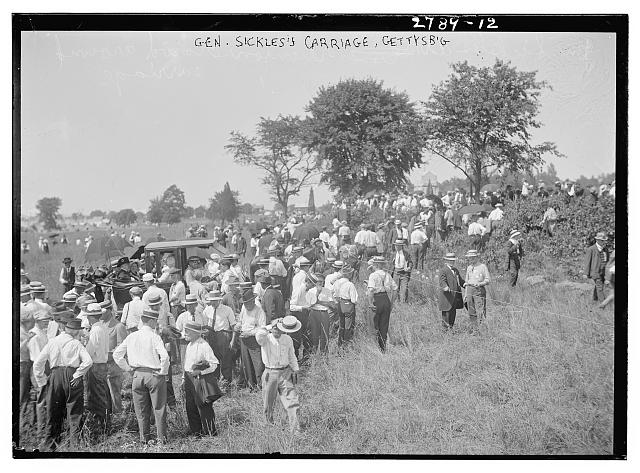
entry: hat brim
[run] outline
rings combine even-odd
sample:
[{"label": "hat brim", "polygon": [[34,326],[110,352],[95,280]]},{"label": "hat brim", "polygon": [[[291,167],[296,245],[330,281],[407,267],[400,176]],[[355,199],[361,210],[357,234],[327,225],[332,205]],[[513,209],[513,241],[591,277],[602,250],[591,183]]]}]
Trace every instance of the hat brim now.
[{"label": "hat brim", "polygon": [[277,323],[276,326],[281,332],[288,333],[292,333],[296,332],[300,330],[302,323],[298,320],[297,319],[295,327],[290,329],[287,328],[280,322]]},{"label": "hat brim", "polygon": [[448,261],[457,261],[458,258],[456,257],[452,258],[448,257],[444,257],[443,260]]}]

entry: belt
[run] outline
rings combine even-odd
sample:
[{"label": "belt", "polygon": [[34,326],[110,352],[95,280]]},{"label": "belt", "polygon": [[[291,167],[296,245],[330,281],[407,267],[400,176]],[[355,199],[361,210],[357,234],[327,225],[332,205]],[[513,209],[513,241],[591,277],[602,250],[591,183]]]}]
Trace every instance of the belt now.
[{"label": "belt", "polygon": [[288,368],[290,366],[286,366],[284,367],[265,367],[265,369],[274,370],[284,370]]},{"label": "belt", "polygon": [[382,291],[384,292],[380,292],[374,293],[374,296],[379,296],[383,295],[387,296],[387,295],[386,291]]},{"label": "belt", "polygon": [[377,245],[375,246],[368,246],[365,248],[372,249],[377,249]]},{"label": "belt", "polygon": [[56,367],[51,367],[50,370],[53,371],[55,370],[68,368],[73,369],[77,369],[77,367],[73,366],[54,366]]},{"label": "belt", "polygon": [[159,371],[159,370],[151,368],[145,367],[133,367],[133,371],[137,371],[151,373],[155,373]]}]

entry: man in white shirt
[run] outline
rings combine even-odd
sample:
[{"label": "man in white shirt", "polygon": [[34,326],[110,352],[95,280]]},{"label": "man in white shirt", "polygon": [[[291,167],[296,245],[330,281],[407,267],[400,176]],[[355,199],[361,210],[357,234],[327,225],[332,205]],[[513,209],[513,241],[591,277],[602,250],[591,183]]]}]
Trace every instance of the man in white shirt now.
[{"label": "man in white shirt", "polygon": [[498,202],[495,207],[495,209],[491,211],[488,217],[489,220],[494,221],[499,221],[503,219],[503,215],[504,213],[502,209],[503,205],[502,203]]},{"label": "man in white shirt", "polygon": [[145,309],[142,316],[143,327],[138,331],[129,335],[113,352],[113,359],[123,371],[133,371],[132,390],[134,408],[138,422],[141,442],[147,443],[150,439],[150,416],[153,411],[157,432],[157,442],[163,442],[166,438],[166,404],[167,396],[166,379],[169,369],[169,357],[161,338],[155,331],[158,320],[159,312],[151,309]]},{"label": "man in white shirt", "polygon": [[172,284],[169,291],[169,300],[171,311],[175,318],[184,311],[184,305],[186,293],[186,289],[181,277],[181,268],[174,268],[169,271]]},{"label": "man in white shirt", "polygon": [[208,305],[204,311],[205,323],[209,328],[207,340],[220,364],[214,373],[218,379],[221,374],[226,382],[232,382],[232,356],[231,349],[235,341],[235,334],[234,330],[236,322],[235,316],[233,311],[230,307],[221,304],[222,298],[223,297],[220,291],[211,291],[206,298]]},{"label": "man in white shirt", "polygon": [[395,250],[393,257],[392,276],[394,281],[398,287],[398,299],[402,302],[408,302],[408,288],[411,272],[413,265],[410,254],[404,249],[405,245],[404,240],[396,240],[394,244]]},{"label": "man in white shirt", "polygon": [[319,237],[328,247],[330,237],[329,233],[327,231],[327,227],[325,226],[326,227],[322,227],[322,230],[319,235]]},{"label": "man in white shirt", "polygon": [[138,330],[141,325],[141,318],[144,307],[144,304],[141,299],[142,293],[142,288],[135,286],[128,290],[133,299],[124,305],[122,314],[121,321],[125,326],[129,333],[131,333]]},{"label": "man in white shirt", "polygon": [[182,337],[179,341],[180,359],[184,361],[185,350],[188,343],[185,337],[185,331],[184,327],[187,322],[191,322],[207,326],[207,319],[204,314],[204,310],[197,311],[198,301],[197,297],[193,294],[188,294],[185,298],[185,308],[187,309],[178,316],[175,327],[182,333]]},{"label": "man in white shirt", "polygon": [[335,305],[333,298],[332,291],[324,287],[325,281],[324,275],[320,274],[309,274],[309,278],[314,286],[307,291],[306,296],[307,305],[309,306],[309,321],[312,352],[317,352],[319,349],[321,353],[326,354],[328,350],[328,343],[330,328],[330,313],[335,312]]},{"label": "man in white shirt", "polygon": [[353,268],[343,268],[340,278],[333,284],[333,297],[337,304],[337,310],[339,319],[338,342],[339,346],[346,342],[350,341],[353,337],[355,327],[356,309],[356,304],[358,299],[358,295],[354,283],[350,280],[354,272]]},{"label": "man in white shirt", "polygon": [[273,412],[276,396],[279,396],[281,402],[287,413],[291,432],[299,431],[298,417],[299,401],[295,387],[297,383],[299,367],[295,352],[292,338],[286,334],[297,332],[301,327],[301,322],[292,316],[287,316],[282,319],[278,319],[267,326],[259,328],[256,332],[256,340],[261,348],[261,355],[265,368],[262,378],[262,389],[264,410],[266,421],[273,424]]},{"label": "man in white shirt", "polygon": [[333,290],[333,286],[336,281],[342,277],[341,271],[344,266],[344,262],[340,260],[336,260],[332,265],[334,272],[325,277],[325,287],[330,290]]},{"label": "man in white shirt", "polygon": [[338,234],[340,246],[343,244],[345,235],[346,236],[350,236],[351,232],[349,227],[347,226],[347,222],[345,221],[341,221],[341,226],[338,230]]},{"label": "man in white shirt", "polygon": [[487,233],[487,229],[482,225],[478,221],[478,215],[473,215],[471,218],[471,222],[468,228],[468,234],[471,238],[472,249],[479,249],[481,246],[483,237]]},{"label": "man in white shirt", "polygon": [[87,306],[85,313],[91,327],[86,349],[93,362],[91,368],[87,371],[85,379],[87,384],[86,399],[87,411],[91,414],[90,431],[94,420],[97,422],[100,430],[107,426],[111,408],[110,403],[110,393],[107,380],[107,367],[109,348],[109,334],[101,319],[106,310],[97,303],[92,303]]},{"label": "man in white shirt", "polygon": [[205,326],[192,322],[186,322],[185,327],[185,336],[188,341],[184,357],[182,382],[184,387],[185,405],[190,433],[197,436],[208,435],[217,435],[215,424],[215,415],[212,402],[202,403],[196,387],[196,380],[201,383],[209,382],[202,377],[217,370],[219,362],[210,346],[201,336],[207,331]]},{"label": "man in white shirt", "polygon": [[[43,309],[39,309],[34,313],[26,312],[32,315],[35,321],[35,325],[30,331],[33,335],[28,343],[29,357],[34,364],[48,343],[49,339],[48,332],[48,328],[52,320],[50,313]],[[47,395],[45,387],[36,387],[36,420],[39,432],[43,435],[46,430],[48,413],[47,402]]]},{"label": "man in white shirt", "polygon": [[427,237],[423,230],[421,221],[414,225],[414,229],[411,234],[410,241],[410,246],[411,254],[416,269],[420,270],[424,269],[424,258],[427,240]]},{"label": "man in white shirt", "polygon": [[[42,389],[46,386],[47,412],[46,446],[54,451],[60,441],[64,419],[68,420],[72,448],[74,447],[80,432],[84,403],[83,376],[92,365],[92,361],[87,351],[77,338],[81,327],[79,319],[70,319],[65,326],[65,331],[49,342],[40,353],[33,366],[34,377],[38,387]],[[51,370],[50,377],[45,372],[45,366],[48,362]]]},{"label": "man in white shirt", "polygon": [[255,295],[252,290],[247,288],[244,292],[242,298],[242,308],[240,312],[239,320],[235,327],[235,331],[240,333],[241,365],[244,374],[244,378],[249,388],[256,389],[258,380],[264,371],[264,365],[261,359],[259,347],[256,341],[255,336],[256,330],[260,327],[265,325],[266,321],[264,312],[260,306],[255,303]]}]

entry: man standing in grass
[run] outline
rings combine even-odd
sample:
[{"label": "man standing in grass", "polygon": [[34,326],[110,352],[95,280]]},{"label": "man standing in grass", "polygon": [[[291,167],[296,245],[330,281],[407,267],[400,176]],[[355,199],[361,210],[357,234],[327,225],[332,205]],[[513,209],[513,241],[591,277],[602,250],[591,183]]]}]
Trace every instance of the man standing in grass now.
[{"label": "man standing in grass", "polygon": [[507,244],[507,253],[508,257],[507,264],[507,269],[510,275],[510,283],[511,287],[515,287],[518,279],[519,270],[521,266],[521,260],[524,255],[522,244],[520,240],[521,234],[517,229],[510,232],[510,238]]},{"label": "man standing in grass", "polygon": [[374,312],[374,329],[376,330],[379,347],[384,352],[386,349],[386,343],[391,310],[395,299],[398,286],[392,278],[384,269],[387,262],[383,256],[376,256],[369,261],[374,270],[370,275],[367,285],[369,306]]},{"label": "man standing in grass", "polygon": [[442,319],[443,329],[447,330],[453,328],[455,321],[457,309],[463,308],[463,301],[462,288],[466,282],[461,277],[458,270],[453,265],[457,259],[454,253],[447,253],[444,257],[445,266],[440,271],[439,280],[440,284],[439,303],[439,308],[442,313]]},{"label": "man standing in grass", "polygon": [[589,247],[586,252],[584,272],[583,277],[594,280],[593,301],[605,301],[604,291],[605,271],[606,266],[609,261],[609,251],[607,247],[607,235],[603,232],[598,232],[595,237],[595,244]]},{"label": "man standing in grass", "polygon": [[298,415],[299,403],[298,395],[295,386],[297,384],[299,367],[291,338],[288,334],[300,330],[301,322],[291,315],[275,320],[269,325],[260,327],[256,332],[256,340],[261,348],[261,355],[265,368],[261,378],[264,410],[266,421],[273,424],[273,412],[276,395],[278,395],[288,415],[289,425],[291,433],[299,431]]},{"label": "man standing in grass", "polygon": [[482,323],[486,317],[486,287],[490,282],[490,276],[486,265],[478,262],[478,255],[477,250],[472,249],[467,252],[466,257],[469,262],[466,272],[466,284],[465,282],[467,308],[472,325],[476,326],[478,322],[478,317]]},{"label": "man standing in grass", "polygon": [[133,371],[132,389],[134,408],[138,422],[141,442],[147,443],[150,439],[150,416],[154,412],[158,443],[166,439],[167,424],[166,419],[166,407],[167,395],[166,378],[169,368],[169,357],[161,338],[155,331],[159,314],[157,310],[145,309],[142,316],[143,327],[138,331],[131,334],[114,350],[113,359],[125,372]]}]

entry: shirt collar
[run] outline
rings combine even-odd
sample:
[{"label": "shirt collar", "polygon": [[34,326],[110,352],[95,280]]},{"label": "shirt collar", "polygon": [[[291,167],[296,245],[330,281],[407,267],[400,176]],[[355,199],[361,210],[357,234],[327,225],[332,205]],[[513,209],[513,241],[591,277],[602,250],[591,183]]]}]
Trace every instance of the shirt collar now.
[{"label": "shirt collar", "polygon": [[596,243],[595,243],[598,250],[598,251],[602,251],[603,250],[603,246],[601,246],[596,240]]}]

